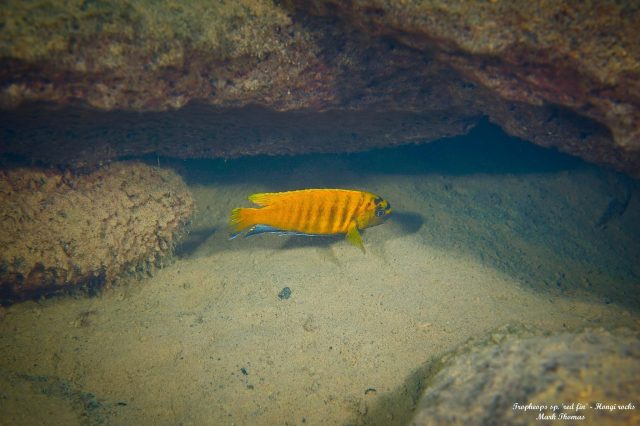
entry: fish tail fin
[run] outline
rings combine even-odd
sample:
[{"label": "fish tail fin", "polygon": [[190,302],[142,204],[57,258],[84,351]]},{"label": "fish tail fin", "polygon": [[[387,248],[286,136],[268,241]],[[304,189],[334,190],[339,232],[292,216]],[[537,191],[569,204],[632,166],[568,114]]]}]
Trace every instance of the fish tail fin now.
[{"label": "fish tail fin", "polygon": [[231,212],[230,216],[229,225],[233,229],[233,233],[230,235],[229,239],[233,239],[237,237],[244,230],[253,226],[257,224],[256,218],[257,220],[256,214],[259,209],[249,208],[234,208]]}]

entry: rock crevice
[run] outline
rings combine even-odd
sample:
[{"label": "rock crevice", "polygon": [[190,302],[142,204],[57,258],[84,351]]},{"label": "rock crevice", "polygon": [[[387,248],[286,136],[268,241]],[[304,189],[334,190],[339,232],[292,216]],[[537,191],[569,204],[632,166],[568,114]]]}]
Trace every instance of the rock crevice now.
[{"label": "rock crevice", "polygon": [[[446,2],[442,1],[392,2],[381,0],[272,2],[260,0],[221,3],[157,1],[103,3],[71,2],[53,6],[48,3],[10,1],[2,8],[0,43],[0,104],[7,115],[26,105],[43,102],[66,108],[89,107],[102,111],[126,110],[135,113],[183,109],[192,102],[210,106],[212,112],[258,106],[273,112],[308,113],[333,111],[456,115],[452,123],[487,116],[510,134],[640,176],[640,35],[640,7],[612,1],[565,4],[554,2]],[[3,134],[2,152],[15,153],[13,146],[20,145],[25,152],[33,152],[43,141],[25,142],[21,128],[11,128]],[[132,140],[131,154],[142,154],[151,150],[181,156],[173,141],[161,139],[145,146],[143,135]],[[244,147],[244,135],[255,131],[252,121],[238,123],[237,151],[244,154],[281,153],[288,150]],[[380,143],[352,145],[348,137],[338,141],[330,141],[324,151],[347,151],[367,149]],[[457,126],[422,137],[421,143],[461,132]],[[206,156],[225,156],[227,150],[212,143]],[[290,141],[288,152],[306,152],[304,142]],[[201,123],[189,122],[195,130],[206,127],[207,113],[202,112]],[[388,138],[390,144],[416,142],[409,137]],[[76,158],[74,162],[91,162],[86,158]],[[356,124],[353,133],[364,133]],[[106,153],[104,161],[114,159]]]}]

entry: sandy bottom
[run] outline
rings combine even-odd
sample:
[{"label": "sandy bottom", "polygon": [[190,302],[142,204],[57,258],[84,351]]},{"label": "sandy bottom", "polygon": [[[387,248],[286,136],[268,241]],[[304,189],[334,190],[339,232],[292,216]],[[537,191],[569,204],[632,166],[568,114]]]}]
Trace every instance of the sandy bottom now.
[{"label": "sandy bottom", "polygon": [[[294,159],[258,159],[239,162],[170,162],[186,178],[199,206],[189,240],[177,249],[177,259],[147,279],[126,281],[96,297],[54,298],[0,309],[0,424],[58,424],[179,425],[224,424],[253,425],[403,424],[411,418],[411,410],[420,393],[426,363],[474,336],[482,336],[511,323],[550,332],[588,327],[640,327],[640,202],[638,182],[528,147],[516,148],[510,161],[490,153],[459,157],[464,148],[448,142],[445,147],[423,147],[348,156],[313,156]],[[366,255],[340,237],[282,237],[268,234],[228,242],[227,217],[231,207],[250,205],[246,198],[250,193],[309,187],[344,187],[370,190],[387,198],[396,210],[391,221],[363,232]],[[285,286],[292,290],[289,299],[277,297]],[[606,223],[597,224],[611,205]]]}]

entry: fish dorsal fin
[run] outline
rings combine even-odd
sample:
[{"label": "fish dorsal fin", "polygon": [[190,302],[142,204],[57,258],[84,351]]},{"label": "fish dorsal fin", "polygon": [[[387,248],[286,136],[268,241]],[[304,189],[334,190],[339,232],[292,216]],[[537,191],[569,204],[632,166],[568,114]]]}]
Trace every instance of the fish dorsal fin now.
[{"label": "fish dorsal fin", "polygon": [[272,204],[280,197],[281,197],[282,193],[256,193],[249,196],[248,199],[255,204],[259,206],[266,206]]},{"label": "fish dorsal fin", "polygon": [[356,221],[355,220],[350,223],[346,237],[347,241],[361,249],[363,253],[366,253],[362,240],[360,233],[359,233]]}]

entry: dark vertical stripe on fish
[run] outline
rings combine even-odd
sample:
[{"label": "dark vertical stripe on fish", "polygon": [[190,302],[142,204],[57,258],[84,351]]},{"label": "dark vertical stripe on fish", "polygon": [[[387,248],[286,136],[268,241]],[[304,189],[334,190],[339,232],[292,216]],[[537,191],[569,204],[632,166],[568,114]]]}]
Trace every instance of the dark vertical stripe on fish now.
[{"label": "dark vertical stripe on fish", "polygon": [[288,209],[285,211],[287,212],[282,214],[282,218],[281,219],[284,226],[289,227],[292,222],[292,217],[294,214],[294,210],[292,209]]},{"label": "dark vertical stripe on fish", "polygon": [[315,208],[314,210],[316,214],[316,217],[314,221],[314,228],[320,233],[323,226],[323,223],[326,219],[324,215],[325,210],[326,200],[317,200],[315,204]]},{"label": "dark vertical stripe on fish", "polygon": [[339,207],[338,211],[338,215],[335,220],[337,220],[339,225],[338,225],[341,232],[345,229],[346,218],[347,212],[348,207],[347,198],[343,196],[339,196],[337,202]]},{"label": "dark vertical stripe on fish", "polygon": [[313,228],[317,230],[316,232],[322,232],[322,214],[324,210],[324,206],[325,202],[321,199],[320,200],[316,199],[314,203],[313,216]]},{"label": "dark vertical stripe on fish", "polygon": [[289,210],[282,214],[282,217],[280,218],[284,226],[288,226],[291,222],[291,217],[293,214],[294,213],[292,209]]},{"label": "dark vertical stripe on fish", "polygon": [[309,227],[309,219],[310,219],[309,215],[313,201],[309,199],[309,196],[301,201],[302,207],[302,213],[300,213],[300,226],[304,227],[304,229],[308,229]]},{"label": "dark vertical stripe on fish", "polygon": [[298,218],[297,225],[299,229],[307,229],[310,218],[310,203],[308,199],[304,199],[300,204],[301,204],[300,214]]},{"label": "dark vertical stripe on fish", "polygon": [[316,212],[322,201],[317,198],[318,197],[314,197],[309,199],[309,213],[307,214],[308,220],[308,226],[315,228],[318,219],[318,215]]},{"label": "dark vertical stripe on fish", "polygon": [[345,197],[341,194],[337,196],[336,204],[338,205],[338,209],[336,218],[336,222],[338,225],[339,232],[341,232],[345,229],[345,225],[347,218],[347,201]]},{"label": "dark vertical stripe on fish", "polygon": [[337,233],[339,229],[340,223],[340,217],[338,212],[339,208],[339,196],[334,195],[331,201],[331,205],[329,209],[329,212],[326,223],[326,228],[325,233]]},{"label": "dark vertical stripe on fish", "polygon": [[346,230],[349,222],[348,217],[349,201],[349,197],[343,195],[340,199],[340,209],[339,216],[340,230],[342,231]]},{"label": "dark vertical stripe on fish", "polygon": [[356,213],[358,209],[359,205],[359,199],[353,196],[348,197],[349,203],[349,209],[347,213],[346,224],[346,228],[349,225],[352,219]]},{"label": "dark vertical stripe on fish", "polygon": [[315,197],[314,197],[309,200],[308,215],[308,226],[312,228],[316,228],[318,218],[316,213],[319,202],[317,198]]},{"label": "dark vertical stripe on fish", "polygon": [[292,205],[284,208],[284,210],[291,210],[292,213],[290,218],[289,225],[290,229],[299,229],[300,221],[300,217],[302,213],[303,207],[302,203],[295,203]]},{"label": "dark vertical stripe on fish", "polygon": [[362,195],[358,197],[358,204],[357,208],[356,213],[355,213],[357,217],[361,217],[359,216],[365,211],[366,199]]}]

